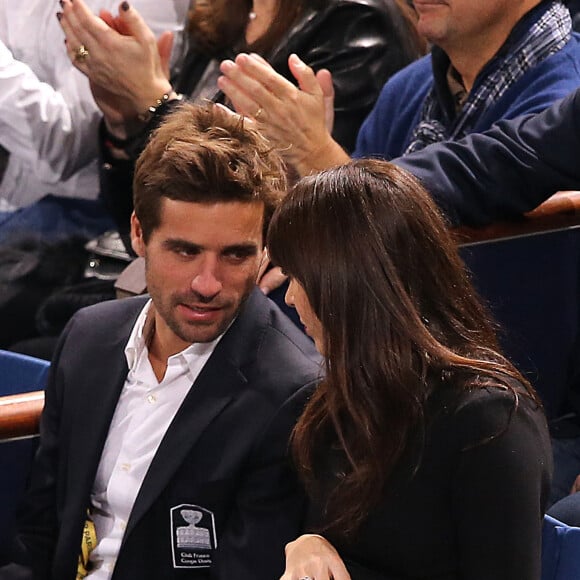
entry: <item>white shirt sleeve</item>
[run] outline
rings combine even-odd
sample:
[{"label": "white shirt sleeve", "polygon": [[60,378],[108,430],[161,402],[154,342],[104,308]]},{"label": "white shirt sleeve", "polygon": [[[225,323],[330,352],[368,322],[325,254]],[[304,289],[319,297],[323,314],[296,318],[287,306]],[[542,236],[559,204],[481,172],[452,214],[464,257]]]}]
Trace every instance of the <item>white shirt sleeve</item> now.
[{"label": "white shirt sleeve", "polygon": [[[97,155],[97,128],[101,116],[91,94],[88,79],[72,66],[66,53],[63,33],[56,18],[58,4],[44,0],[29,0],[25,3],[8,0],[0,0],[0,144],[10,152],[11,158],[27,165],[42,180],[55,183],[70,176],[94,160]],[[181,34],[184,28],[189,0],[132,0],[132,4],[138,9],[157,36],[166,29],[176,32],[177,46],[181,45]],[[101,7],[117,13],[119,2],[111,0],[88,0],[89,7],[97,13]]]}]

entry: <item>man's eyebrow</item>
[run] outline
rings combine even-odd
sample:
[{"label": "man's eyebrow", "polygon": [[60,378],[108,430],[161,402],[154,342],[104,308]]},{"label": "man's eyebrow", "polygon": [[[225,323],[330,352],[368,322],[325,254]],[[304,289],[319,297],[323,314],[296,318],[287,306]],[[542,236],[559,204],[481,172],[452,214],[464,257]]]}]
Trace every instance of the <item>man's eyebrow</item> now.
[{"label": "man's eyebrow", "polygon": [[191,251],[199,251],[203,249],[203,247],[199,245],[189,241],[178,238],[170,238],[163,241],[163,245],[168,249],[175,249]]},{"label": "man's eyebrow", "polygon": [[229,245],[222,248],[221,252],[222,254],[235,253],[240,253],[250,255],[258,253],[258,245],[252,242],[248,242],[246,243],[242,243]]},{"label": "man's eyebrow", "polygon": [[[190,241],[178,238],[169,238],[162,243],[167,249],[174,250],[183,250],[191,252],[196,252],[203,251],[204,246],[195,243]],[[228,245],[221,248],[220,253],[224,254],[235,253],[241,253],[249,255],[255,254],[260,250],[255,242],[247,242],[245,243],[241,243]]]}]

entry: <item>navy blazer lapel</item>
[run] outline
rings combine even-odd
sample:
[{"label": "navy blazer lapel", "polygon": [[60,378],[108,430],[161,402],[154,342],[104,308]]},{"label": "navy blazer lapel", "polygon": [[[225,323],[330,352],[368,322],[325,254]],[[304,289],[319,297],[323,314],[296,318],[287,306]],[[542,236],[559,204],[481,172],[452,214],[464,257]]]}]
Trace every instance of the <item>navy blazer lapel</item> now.
[{"label": "navy blazer lapel", "polygon": [[130,533],[133,527],[147,511],[170,481],[204,431],[239,392],[245,381],[235,370],[214,358],[208,362],[189,392],[161,442],[145,478],[135,502],[127,527],[126,538]]},{"label": "navy blazer lapel", "polygon": [[87,485],[91,488],[112,418],[126,377],[128,372],[126,363],[122,350],[120,357],[117,350],[108,349],[104,351],[109,355],[107,365],[101,365],[90,373],[90,377],[85,380],[74,421],[74,426],[71,432],[71,456],[76,458],[76,465],[71,469],[87,478],[79,485],[81,489]]},{"label": "navy blazer lapel", "polygon": [[165,435],[153,460],[137,497],[128,523],[125,538],[127,538],[135,525],[151,506],[173,477],[175,472],[181,465],[203,432],[231,401],[241,393],[247,381],[242,368],[251,361],[251,354],[255,353],[255,345],[261,338],[260,328],[264,328],[265,320],[264,310],[257,307],[261,300],[267,300],[259,290],[259,296],[254,292],[248,300],[241,313],[217,346],[189,392]]},{"label": "navy blazer lapel", "polygon": [[81,384],[73,386],[74,392],[74,403],[72,407],[75,411],[70,443],[71,457],[75,457],[75,466],[70,469],[70,478],[81,477],[70,484],[77,490],[90,491],[93,483],[113,415],[128,372],[124,349],[136,319],[145,303],[144,299],[127,320],[114,327],[106,337],[96,337],[94,352],[97,365],[87,365],[86,373],[81,380]]}]

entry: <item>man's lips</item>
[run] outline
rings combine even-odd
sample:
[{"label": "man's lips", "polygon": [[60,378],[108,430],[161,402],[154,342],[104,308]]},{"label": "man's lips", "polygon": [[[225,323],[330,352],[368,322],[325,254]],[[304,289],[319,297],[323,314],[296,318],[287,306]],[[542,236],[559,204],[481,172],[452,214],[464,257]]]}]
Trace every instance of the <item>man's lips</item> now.
[{"label": "man's lips", "polygon": [[182,303],[181,305],[185,307],[186,308],[198,311],[202,311],[221,310],[223,307],[223,305],[210,305],[212,306],[204,305],[193,305]]},{"label": "man's lips", "polygon": [[204,305],[192,305],[181,303],[178,307],[184,316],[192,320],[210,320],[216,317],[223,310],[224,306],[222,305],[210,305],[212,306]]}]

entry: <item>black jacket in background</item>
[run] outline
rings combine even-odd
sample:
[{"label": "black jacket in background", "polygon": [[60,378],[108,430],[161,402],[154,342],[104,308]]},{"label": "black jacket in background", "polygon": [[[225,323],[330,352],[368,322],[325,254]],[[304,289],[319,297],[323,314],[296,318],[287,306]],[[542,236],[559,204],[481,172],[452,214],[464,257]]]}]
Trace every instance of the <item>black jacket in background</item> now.
[{"label": "black jacket in background", "polygon": [[[307,9],[301,19],[293,26],[270,54],[265,56],[276,71],[290,80],[294,80],[288,68],[287,61],[290,54],[295,53],[316,71],[326,67],[332,73],[335,91],[335,118],[333,136],[346,150],[353,150],[358,129],[376,101],[382,87],[389,77],[419,56],[412,44],[405,19],[394,0],[330,0],[324,9]],[[128,231],[130,214],[132,210],[132,181],[134,161],[119,162],[109,158],[105,147],[101,147],[103,161],[101,173],[101,193],[122,234]],[[185,57],[185,62],[174,84],[176,91],[189,95],[200,79],[209,60],[208,56],[195,50],[194,45]],[[155,118],[137,147],[131,151],[135,160],[144,146],[147,136],[163,118]],[[223,54],[224,59],[235,56],[233,49],[230,54]],[[224,96],[218,93],[215,101]],[[168,113],[174,105],[165,108]]]}]

